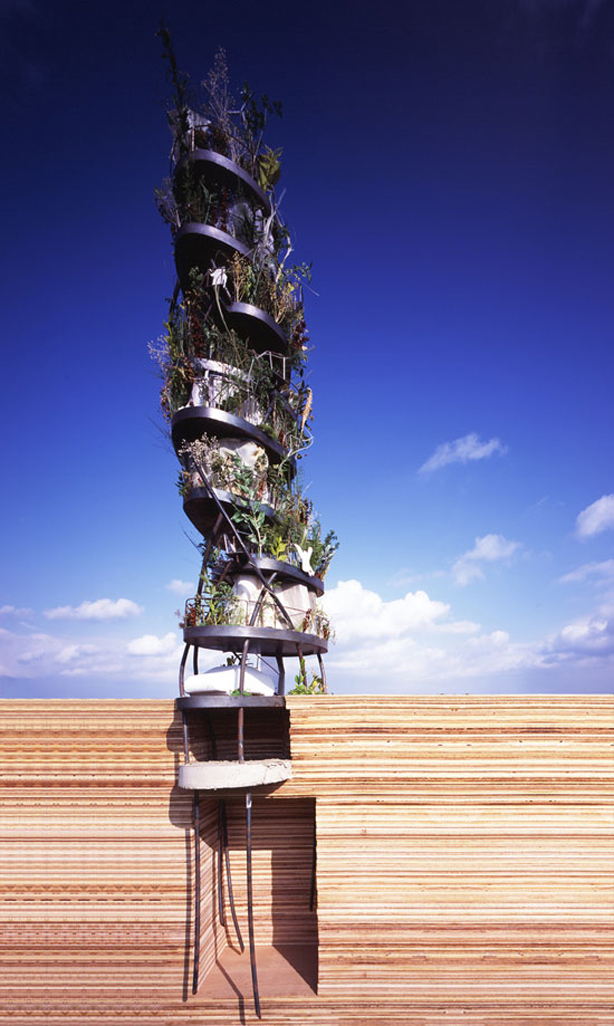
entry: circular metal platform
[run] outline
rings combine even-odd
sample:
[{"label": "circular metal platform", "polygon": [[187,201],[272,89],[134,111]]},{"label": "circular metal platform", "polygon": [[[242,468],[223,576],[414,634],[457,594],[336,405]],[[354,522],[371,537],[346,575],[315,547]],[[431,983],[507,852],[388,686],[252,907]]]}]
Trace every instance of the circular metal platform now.
[{"label": "circular metal platform", "polygon": [[[183,508],[186,515],[194,526],[201,534],[206,535],[213,527],[217,519],[219,510],[214,500],[210,495],[207,488],[192,488],[184,499]],[[241,503],[231,493],[218,489],[214,489],[215,494],[230,516]],[[272,507],[262,505],[261,509],[267,519],[274,519],[276,515]]]},{"label": "circular metal platform", "polygon": [[179,230],[175,238],[175,263],[178,277],[183,291],[189,289],[191,269],[198,269],[204,274],[214,266],[222,264],[236,253],[247,256],[249,252],[248,248],[228,233],[209,225],[190,221]]},{"label": "circular metal platform", "polygon": [[261,695],[232,695],[208,693],[176,698],[176,706],[179,711],[186,711],[202,709],[236,709],[241,707],[252,708],[285,708],[285,697],[278,695],[269,696]]},{"label": "circular metal platform", "polygon": [[[177,411],[171,420],[172,439],[177,456],[182,444],[200,438],[205,433],[220,438],[226,437],[239,438],[251,441],[265,449],[272,462],[279,463],[286,457],[287,451],[281,444],[252,423],[237,416],[214,407],[198,406],[188,406]],[[296,460],[293,458],[287,462],[295,473],[296,467]]]},{"label": "circular metal platform", "polygon": [[325,589],[324,584],[320,578],[308,575],[298,567],[285,561],[281,561],[268,557],[251,556],[250,561],[243,554],[239,553],[233,557],[229,573],[249,573],[251,564],[265,573],[276,573],[276,581],[291,582],[302,585],[313,591],[319,596],[323,594]]},{"label": "circular metal platform", "polygon": [[247,191],[268,216],[271,211],[271,205],[269,197],[250,174],[229,158],[213,150],[196,148],[181,159],[175,170],[175,177],[180,177],[182,170],[189,165],[194,165],[199,174],[208,181],[216,182],[238,192],[242,190]]},{"label": "circular metal platform", "polygon": [[265,352],[270,351],[284,355],[288,352],[289,345],[287,337],[281,328],[268,313],[256,306],[246,302],[234,302],[224,305],[225,318],[229,326],[236,331],[249,347],[258,352]]},{"label": "circular metal platform", "polygon": [[184,628],[183,635],[185,643],[199,647],[223,651],[240,651],[245,641],[249,641],[249,652],[267,656],[298,656],[299,647],[303,656],[326,653],[328,649],[327,641],[315,635],[303,632],[261,627],[246,627],[230,625],[198,626]]}]

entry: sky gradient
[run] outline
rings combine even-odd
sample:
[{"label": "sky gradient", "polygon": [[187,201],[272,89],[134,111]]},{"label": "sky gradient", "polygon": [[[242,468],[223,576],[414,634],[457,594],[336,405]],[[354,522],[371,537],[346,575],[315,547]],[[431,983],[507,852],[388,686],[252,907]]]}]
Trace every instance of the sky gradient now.
[{"label": "sky gradient", "polygon": [[174,612],[195,589],[199,556],[175,486],[177,466],[158,408],[158,380],[146,346],[162,332],[175,277],[170,234],[156,212],[152,192],[168,172],[167,86],[156,26],[168,17],[179,61],[198,88],[220,44],[226,48],[232,80],[283,101],[284,119],[270,123],[267,142],[285,149],[277,199],[294,238],[296,259],[313,263],[313,291],[306,299],[316,436],[302,473],[325,528],[334,527],[342,544],[327,577],[327,605],[338,629],[326,663],[333,692],[495,693],[611,691],[614,674],[614,501],[612,377],[614,306],[614,3],[591,0],[408,0],[407,5],[344,3],[281,8],[273,15],[242,1],[217,7],[178,0],[170,10],[147,3],[1,0],[0,17],[4,112],[4,498],[1,506],[0,695],[7,697],[173,697],[182,642]]}]

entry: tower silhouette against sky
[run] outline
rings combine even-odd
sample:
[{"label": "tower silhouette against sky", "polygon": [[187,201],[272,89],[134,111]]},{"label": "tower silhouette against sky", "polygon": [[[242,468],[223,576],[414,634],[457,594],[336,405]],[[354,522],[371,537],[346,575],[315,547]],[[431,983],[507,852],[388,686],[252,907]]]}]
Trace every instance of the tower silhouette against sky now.
[{"label": "tower silhouette against sky", "polygon": [[[200,918],[199,849],[200,792],[219,793],[219,914],[224,917],[221,880],[227,834],[224,794],[245,793],[249,938],[255,1005],[259,1013],[251,879],[251,827],[252,789],[278,784],[292,775],[284,702],[286,659],[295,659],[297,689],[314,692],[327,690],[323,659],[332,629],[318,601],[324,590],[323,579],[338,543],[333,531],[324,536],[311,500],[303,493],[297,471],[311,441],[312,393],[304,378],[308,338],[303,309],[303,286],[310,278],[308,266],[292,263],[292,242],[278,210],[274,189],[281,173],[280,152],[262,143],[266,117],[281,110],[265,96],[260,100],[245,86],[238,106],[231,100],[223,51],[219,52],[205,85],[206,103],[200,111],[190,102],[187,79],[178,72],[169,39],[165,38],[175,105],[168,115],[173,137],[170,177],[156,193],[158,208],[172,228],[177,279],[164,335],[157,353],[164,377],[161,398],[180,465],[179,486],[186,515],[201,536],[202,563],[196,595],[187,601],[181,626],[185,644],[179,672],[179,705],[183,719],[185,762],[179,773],[179,786],[194,791],[196,881],[194,991],[198,987]],[[222,663],[199,672],[199,650],[219,651]],[[246,741],[246,719],[258,708],[262,735]],[[237,717],[233,752],[223,726],[229,714]],[[228,870],[227,891],[239,944],[244,948],[232,900],[232,886]],[[308,679],[307,657],[316,657],[317,667]],[[275,739],[267,752],[262,736]],[[204,758],[192,758],[205,745]]]}]

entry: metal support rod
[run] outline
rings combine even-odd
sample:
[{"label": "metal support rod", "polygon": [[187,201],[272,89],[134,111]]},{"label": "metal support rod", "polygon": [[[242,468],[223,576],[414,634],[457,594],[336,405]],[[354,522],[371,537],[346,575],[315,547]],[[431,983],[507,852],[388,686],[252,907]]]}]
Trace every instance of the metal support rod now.
[{"label": "metal support rod", "polygon": [[321,653],[317,652],[317,658],[318,662],[320,671],[320,675],[322,682],[323,691],[327,694],[327,687],[326,674],[322,657]]},{"label": "metal support rod", "polygon": [[273,599],[280,611],[289,629],[294,631],[294,625],[283,604],[275,592],[268,584],[261,570],[253,561],[252,555],[245,545],[238,529],[223,507],[200,464],[194,461],[194,465],[218,511],[223,517],[228,525],[235,540],[246,557],[251,568]]},{"label": "metal support rod", "polygon": [[185,711],[182,711],[183,738],[184,746],[184,761],[186,765],[189,763],[189,739],[188,730],[187,715]]},{"label": "metal support rod", "polygon": [[252,838],[251,834],[252,820],[252,797],[249,790],[246,794],[246,848],[247,870],[247,889],[248,923],[251,975],[255,1009],[257,1017],[261,1018],[257,971],[255,950],[254,933],[253,908],[252,865]]},{"label": "metal support rod", "polygon": [[313,847],[312,845],[312,871],[311,880],[310,903],[310,911],[313,911],[315,906],[317,879],[317,836],[316,815],[316,811],[314,807]]},{"label": "metal support rod", "polygon": [[[238,715],[237,720],[237,739],[238,759],[240,763],[244,762],[244,709],[241,705],[237,711]],[[245,675],[247,659],[249,651],[249,639],[245,639],[243,646],[240,666],[239,687],[240,696],[244,694]]]},{"label": "metal support rod", "polygon": [[279,674],[278,685],[278,694],[283,696],[285,692],[285,668],[283,658],[279,653],[276,658]]},{"label": "metal support rod", "polygon": [[238,761],[243,764],[244,760],[244,709],[241,705],[237,711],[237,747]]},{"label": "metal support rod", "polygon": [[223,928],[226,924],[225,919],[223,897],[223,884],[224,850],[223,817],[222,811],[223,801],[219,799],[218,804],[218,863],[217,882],[218,912],[219,922]]},{"label": "metal support rod", "polygon": [[215,539],[222,525],[223,518],[219,513],[210,536],[203,552],[201,567],[201,571],[197,588],[197,595],[201,596],[203,592],[204,588],[205,571],[207,562],[213,548]]},{"label": "metal support rod", "polygon": [[185,644],[180,666],[179,677],[179,689],[181,697],[185,697],[184,678],[185,680],[185,668],[190,647],[190,644]]},{"label": "metal support rod", "polygon": [[194,994],[198,991],[199,976],[200,942],[201,900],[200,846],[200,808],[199,791],[195,789],[193,799],[194,841],[195,901],[194,936],[194,956],[192,990]]},{"label": "metal support rod", "polygon": [[223,843],[225,856],[228,892],[231,914],[241,953],[245,950],[244,942],[241,933],[236,912],[232,884],[229,854],[228,832],[227,819],[227,810],[226,803],[222,801],[222,817]]},{"label": "metal support rod", "polygon": [[[223,520],[221,514],[218,514],[211,536],[208,541],[203,552],[201,567],[197,589],[197,597],[201,597],[204,590],[206,565],[212,551],[215,538],[220,530]],[[196,676],[199,672],[199,650],[198,646],[194,646],[193,657],[193,672]]]},{"label": "metal support rod", "polygon": [[249,639],[245,639],[243,646],[240,666],[239,687],[240,696],[244,694],[245,676],[247,661],[249,650]]}]

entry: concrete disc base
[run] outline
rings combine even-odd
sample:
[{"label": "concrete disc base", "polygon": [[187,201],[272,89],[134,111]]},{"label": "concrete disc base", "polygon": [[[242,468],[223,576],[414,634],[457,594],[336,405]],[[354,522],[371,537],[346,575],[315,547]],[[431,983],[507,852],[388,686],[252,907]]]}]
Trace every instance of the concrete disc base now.
[{"label": "concrete disc base", "polygon": [[209,791],[222,791],[253,788],[258,786],[283,782],[292,776],[291,760],[279,759],[268,759],[264,760],[252,760],[241,763],[237,761],[221,761],[193,762],[179,767],[178,787],[186,789]]}]

